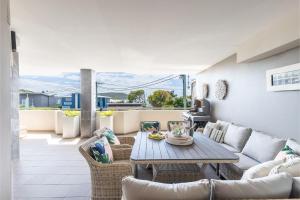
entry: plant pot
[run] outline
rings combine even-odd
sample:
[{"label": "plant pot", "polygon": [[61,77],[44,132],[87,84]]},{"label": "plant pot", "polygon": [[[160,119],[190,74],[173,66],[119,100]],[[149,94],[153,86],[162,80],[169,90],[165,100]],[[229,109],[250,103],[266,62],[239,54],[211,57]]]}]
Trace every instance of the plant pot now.
[{"label": "plant pot", "polygon": [[55,133],[58,134],[62,134],[63,132],[63,122],[64,112],[60,110],[59,110],[55,112]]},{"label": "plant pot", "polygon": [[105,116],[97,115],[96,118],[96,129],[108,128],[112,130],[113,130],[113,116]]},{"label": "plant pot", "polygon": [[79,132],[80,124],[79,116],[67,117],[69,116],[63,116],[63,138],[74,138],[78,136],[79,136]]}]

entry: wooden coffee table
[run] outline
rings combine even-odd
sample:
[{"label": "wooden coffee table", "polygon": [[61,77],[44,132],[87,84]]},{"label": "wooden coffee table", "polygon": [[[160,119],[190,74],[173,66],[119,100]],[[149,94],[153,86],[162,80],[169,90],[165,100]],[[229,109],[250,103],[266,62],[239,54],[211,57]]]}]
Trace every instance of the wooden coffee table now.
[{"label": "wooden coffee table", "polygon": [[239,161],[239,157],[216,142],[206,137],[199,133],[194,133],[194,143],[189,146],[177,146],[166,143],[164,139],[159,141],[147,138],[149,133],[145,132],[139,132],[136,137],[135,143],[134,143],[131,155],[131,162],[135,167],[135,175],[137,175],[137,164],[182,164],[205,163],[217,163],[217,172],[219,176],[219,163],[234,163]]}]

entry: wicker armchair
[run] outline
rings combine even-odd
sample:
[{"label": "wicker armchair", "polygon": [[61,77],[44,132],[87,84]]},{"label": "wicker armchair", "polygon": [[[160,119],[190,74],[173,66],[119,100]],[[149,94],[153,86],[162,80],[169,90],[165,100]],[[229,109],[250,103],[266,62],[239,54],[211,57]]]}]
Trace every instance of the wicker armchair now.
[{"label": "wicker armchair", "polygon": [[90,168],[92,189],[91,200],[117,200],[121,199],[122,194],[121,187],[121,182],[122,178],[129,175],[133,175],[132,167],[129,160],[131,152],[131,148],[125,148],[127,147],[119,148],[112,148],[114,159],[113,164],[103,164],[96,161],[91,157],[90,147],[93,143],[99,139],[100,137],[94,136],[82,144],[79,148],[80,152],[86,160]]}]

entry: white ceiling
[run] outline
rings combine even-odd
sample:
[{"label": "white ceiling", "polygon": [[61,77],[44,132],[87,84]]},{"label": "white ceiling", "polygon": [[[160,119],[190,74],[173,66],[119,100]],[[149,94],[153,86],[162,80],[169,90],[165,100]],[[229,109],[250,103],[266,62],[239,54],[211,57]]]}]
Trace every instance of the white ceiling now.
[{"label": "white ceiling", "polygon": [[175,73],[198,72],[202,69],[213,64],[234,53],[238,45],[273,21],[283,16],[294,9],[299,9],[299,0],[117,0],[11,0],[12,27],[17,33],[19,38],[20,68],[21,74],[57,74],[63,72],[77,71],[81,68],[93,68],[98,71],[112,72],[117,71],[143,73]]}]

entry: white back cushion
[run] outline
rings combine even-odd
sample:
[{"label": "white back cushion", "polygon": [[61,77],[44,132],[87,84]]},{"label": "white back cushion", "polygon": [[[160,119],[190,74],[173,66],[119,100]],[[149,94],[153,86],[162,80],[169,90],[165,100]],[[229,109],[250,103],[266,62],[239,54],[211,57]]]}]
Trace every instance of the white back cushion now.
[{"label": "white back cushion", "polygon": [[122,189],[123,195],[122,200],[183,200],[181,199],[190,200],[205,200],[209,199],[210,195],[210,188],[209,181],[205,179],[198,181],[186,183],[170,184],[166,184],[150,181],[136,179],[132,177],[125,177],[122,181]]},{"label": "white back cushion", "polygon": [[245,171],[242,177],[242,180],[249,179],[259,178],[263,177],[268,176],[268,175],[273,168],[283,163],[285,161],[281,160],[272,160],[254,166]]},{"label": "white back cushion", "polygon": [[268,199],[289,198],[292,187],[292,177],[284,172],[280,174],[255,179],[243,180],[211,180],[212,188],[212,193],[215,199]]},{"label": "white back cushion", "polygon": [[235,148],[240,152],[241,152],[248,139],[249,138],[251,133],[251,129],[249,128],[247,128],[230,124],[225,134],[224,141],[224,143],[229,145]]},{"label": "white back cushion", "polygon": [[253,131],[242,152],[244,154],[260,162],[265,162],[271,160],[273,160],[280,151],[284,146],[285,144],[285,140],[276,138],[273,137],[258,131]]}]

